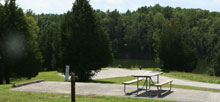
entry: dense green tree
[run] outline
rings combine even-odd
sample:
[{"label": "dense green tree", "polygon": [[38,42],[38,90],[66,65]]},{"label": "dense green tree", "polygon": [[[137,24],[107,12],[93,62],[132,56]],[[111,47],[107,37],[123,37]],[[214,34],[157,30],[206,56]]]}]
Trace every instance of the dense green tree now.
[{"label": "dense green tree", "polygon": [[[6,18],[6,23],[5,21],[6,28],[4,33],[3,34],[4,37],[3,42],[3,47],[2,51],[3,51],[4,76],[6,83],[9,84],[10,82],[9,78],[12,77],[13,73],[19,74],[21,73],[21,69],[20,71],[22,65],[19,63],[23,63],[21,62],[24,61],[23,56],[25,55],[25,51],[24,51],[26,47],[25,41],[26,37],[23,35],[27,35],[28,33],[28,28],[22,9],[17,7],[15,0],[7,0],[4,6],[7,13]],[[18,76],[17,74],[16,76]],[[18,65],[20,66],[17,66]]]},{"label": "dense green tree", "polygon": [[162,11],[165,18],[169,19],[173,17],[173,9],[170,7],[168,6],[164,8],[163,11]]},{"label": "dense green tree", "polygon": [[56,30],[55,31],[56,27],[55,29],[54,24],[55,23],[51,22],[46,26],[49,27],[45,30],[44,31],[41,37],[41,41],[43,41],[39,44],[41,44],[41,50],[44,57],[45,61],[43,65],[44,68],[47,68],[47,70],[51,70],[52,68],[52,62],[51,64],[53,53],[53,48],[52,44],[54,39],[53,38],[57,32],[55,32]]},{"label": "dense green tree", "polygon": [[65,19],[62,26],[62,35],[63,57],[63,64],[70,65],[72,73],[73,72],[75,72],[76,76],[78,76],[78,80],[81,81],[86,81],[90,79],[95,73],[103,67],[107,66],[112,59],[112,55],[111,51],[110,42],[106,32],[105,31],[102,27],[97,18],[91,6],[87,0],[76,0],[71,11],[67,12],[66,16],[65,14]]},{"label": "dense green tree", "polygon": [[[15,78],[21,77],[25,77],[30,78],[37,75],[40,70],[41,55],[38,48],[37,43],[35,39],[35,28],[33,21],[33,19],[28,18],[27,20],[22,10],[22,9],[17,6],[15,0],[6,0],[4,7],[6,13],[5,16],[5,21],[3,25],[1,26],[5,26],[4,30],[3,31],[5,32],[1,32],[2,37],[1,42],[2,62],[3,69],[5,81],[6,81],[6,85],[10,83],[10,78],[13,77],[17,77]],[[27,22],[28,22],[28,20],[31,25],[29,26]]]},{"label": "dense green tree", "polygon": [[40,28],[40,31],[38,35],[38,40],[40,47],[40,49],[42,53],[44,60],[43,66],[44,70],[48,70],[49,71],[58,69],[58,66],[59,68],[61,63],[60,58],[60,50],[59,50],[61,45],[60,44],[61,37],[60,28],[63,18],[63,16],[62,15],[48,14],[42,14],[38,15],[34,15],[35,19],[37,19],[39,28]]},{"label": "dense green tree", "polygon": [[220,18],[214,18],[215,21],[213,23],[210,27],[209,32],[211,37],[209,37],[210,43],[209,41],[210,45],[209,47],[208,45],[208,59],[211,65],[211,68],[212,66],[215,70],[215,75],[220,76],[220,61],[219,63],[220,59],[219,61],[220,56],[219,58],[220,54],[220,29],[219,31],[220,27]]},{"label": "dense green tree", "polygon": [[185,43],[181,34],[182,33],[181,28],[181,26],[178,20],[172,19],[169,21],[165,21],[167,22],[164,24],[161,32],[162,33],[158,35],[158,39],[154,39],[158,41],[158,42],[155,47],[159,58],[162,63],[163,67],[162,65],[163,70],[168,71],[173,70],[184,71],[188,71],[186,72],[192,71],[195,66],[197,63],[196,53],[195,49],[191,48]]},{"label": "dense green tree", "polygon": [[158,4],[157,3],[154,7],[150,7],[150,9],[154,14],[154,15],[159,12],[162,12],[163,8],[164,7],[162,7]]},{"label": "dense green tree", "polygon": [[3,61],[2,63],[3,59],[3,55],[2,57],[3,54],[2,51],[2,47],[3,33],[5,29],[5,11],[3,6],[0,2],[0,84],[3,84],[3,73],[4,75],[3,71],[4,73],[3,68]]},{"label": "dense green tree", "polygon": [[124,44],[123,39],[123,28],[121,16],[118,10],[115,10],[111,12],[109,11],[107,11],[107,16],[105,20],[104,25],[107,29],[108,27],[107,32],[109,35],[112,45],[113,52],[116,58],[122,56],[123,56],[121,52],[120,54],[121,51],[121,47],[122,49],[124,45],[123,42]]},{"label": "dense green tree", "polygon": [[196,48],[198,52],[198,57],[199,55],[200,59],[205,59],[205,58],[207,55],[207,50],[209,46],[211,46],[208,41],[207,37],[209,36],[209,32],[210,20],[206,19],[200,19],[198,22],[198,26],[193,27],[191,30],[190,39],[188,40],[189,42],[192,46],[192,47]]},{"label": "dense green tree", "polygon": [[[48,28],[48,33],[45,34],[51,35],[47,37],[50,38],[51,38],[50,43],[51,44],[46,47],[50,49],[51,49],[51,54],[47,54],[50,55],[50,63],[47,64],[50,64],[50,67],[48,67],[48,70],[55,70],[59,68],[61,66],[58,64],[62,64],[60,63],[61,59],[60,61],[61,55],[60,56],[61,52],[60,53],[61,46],[61,39],[60,26],[59,28],[56,25],[56,23],[52,23],[54,24],[51,24],[49,30]],[[57,29],[59,29],[58,32]]]},{"label": "dense green tree", "polygon": [[[31,67],[27,70],[25,70],[31,73],[29,74],[33,73],[37,73],[36,74],[40,71],[42,71],[41,67],[43,62],[43,58],[41,52],[39,48],[39,45],[37,40],[38,38],[37,34],[39,33],[39,27],[37,25],[37,21],[31,16],[26,16],[26,21],[28,25],[28,35],[29,33],[27,41],[28,45],[28,49],[27,51],[28,53],[26,61],[27,60],[26,64],[27,63],[28,63],[27,67]],[[32,75],[27,75],[26,77],[30,78],[34,76]]]},{"label": "dense green tree", "polygon": [[131,16],[130,20],[131,20],[130,24],[126,26],[124,37],[124,42],[127,44],[126,49],[128,49],[124,52],[122,53],[127,53],[130,59],[131,58],[136,59],[140,58],[144,59],[145,58],[153,58],[149,55],[152,55],[153,50],[152,49],[152,42],[151,38],[153,36],[149,33],[147,32],[150,32],[150,23],[148,21],[148,16],[144,14],[140,13],[136,13],[132,15]]},{"label": "dense green tree", "polygon": [[27,11],[26,9],[25,16],[32,16],[32,17],[36,15],[31,9],[28,9]]},{"label": "dense green tree", "polygon": [[217,49],[219,50],[216,52],[214,57],[212,61],[212,65],[214,69],[214,73],[213,74],[217,76],[220,76],[220,49],[219,51],[220,47],[220,43],[219,42],[216,46],[216,50]]},{"label": "dense green tree", "polygon": [[155,27],[156,28],[161,29],[163,24],[165,20],[164,15],[163,14],[158,12],[159,13],[156,13],[153,20]]}]

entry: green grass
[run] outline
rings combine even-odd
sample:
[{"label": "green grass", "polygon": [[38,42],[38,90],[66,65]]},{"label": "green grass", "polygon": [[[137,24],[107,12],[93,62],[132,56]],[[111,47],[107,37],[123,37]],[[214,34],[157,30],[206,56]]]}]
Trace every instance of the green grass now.
[{"label": "green grass", "polygon": [[193,73],[203,74],[212,75],[215,73],[214,69],[210,67],[209,63],[205,60],[198,60],[196,68],[193,70]]},{"label": "green grass", "polygon": [[[11,87],[11,85],[0,85],[0,102],[71,102],[71,100],[70,95],[65,94],[61,94],[43,93],[25,92],[19,92],[9,91],[9,90]],[[170,101],[163,101],[157,100],[145,99],[129,98],[117,97],[113,97],[95,96],[76,96],[76,102],[172,102]]]},{"label": "green grass", "polygon": [[[201,82],[212,83],[216,84],[220,84],[220,77],[205,75],[207,74],[197,74],[193,73],[179,72],[171,72],[167,73],[163,73],[163,76],[165,76],[179,79],[186,80]],[[159,71],[163,71],[159,68],[144,68],[141,70],[148,70]],[[140,70],[137,68],[126,68],[124,69],[135,70]]]},{"label": "green grass", "polygon": [[[207,62],[203,60],[199,60],[197,66],[193,72],[193,73],[186,73],[176,72],[164,73],[163,75],[170,77],[181,79],[194,81],[203,82],[211,83],[220,84],[220,77],[211,76],[207,75],[213,73],[211,69],[209,68],[208,67]],[[148,70],[161,71],[161,70],[155,62],[154,60],[141,60],[123,59],[115,59],[111,65],[109,66],[116,67],[120,66],[119,67],[128,69],[133,70],[139,70],[138,67],[139,66],[141,65],[144,68],[141,70]],[[194,73],[199,73],[201,74],[192,74]]]},{"label": "green grass", "polygon": [[213,83],[220,84],[220,77],[211,76],[202,74],[195,74],[191,73],[179,72],[168,72],[170,73],[165,73],[163,74],[164,76],[176,78],[181,79],[195,81],[202,82]]},{"label": "green grass", "polygon": [[[113,78],[99,79],[93,80],[93,82],[97,82],[102,83],[103,82],[104,83],[108,83],[121,84],[126,81],[132,80],[135,78],[133,77],[130,76],[126,77],[121,77]],[[220,90],[216,89],[201,88],[197,87],[190,86],[180,85],[173,85],[173,88],[178,88],[185,89],[196,90],[207,91],[216,92],[220,92]],[[141,80],[140,85],[143,85],[144,83],[144,81],[142,81]],[[169,85],[165,85],[164,87],[169,87]],[[136,85],[136,83],[135,83],[131,85]]]},{"label": "green grass", "polygon": [[11,79],[12,83],[11,81],[12,84],[17,83],[19,83],[29,81],[37,80],[42,79],[46,81],[59,81],[63,82],[64,81],[64,77],[56,75],[58,72],[56,71],[52,71],[48,72],[40,72],[36,77],[32,78],[29,80],[25,78],[15,79]]},{"label": "green grass", "polygon": [[57,71],[54,71],[50,72],[44,72],[38,73],[40,74],[36,77],[31,79],[32,80],[40,79],[44,79],[46,81],[65,81],[64,78],[64,77],[56,75],[58,72]]},{"label": "green grass", "polygon": [[[199,60],[197,66],[193,72],[193,73],[186,73],[176,72],[164,73],[163,75],[170,77],[181,79],[194,81],[203,82],[211,83],[220,84],[220,77],[211,76],[207,75],[213,73],[211,69],[209,68],[208,67],[207,62],[203,60]],[[109,66],[114,67],[119,67],[128,69],[133,70],[139,70],[138,67],[139,66],[141,65],[144,68],[141,70],[150,70],[161,71],[161,70],[155,62],[154,60],[141,60],[123,59],[115,59],[111,65]],[[194,73],[199,73],[201,74],[192,74]]]},{"label": "green grass", "polygon": [[142,60],[128,59],[114,59],[111,65],[110,63],[111,68],[112,67],[115,67],[119,68],[117,67],[122,68],[139,68],[137,67],[142,66],[144,68],[157,68],[158,66],[154,60]]},{"label": "green grass", "polygon": [[[71,100],[70,95],[66,94],[62,94],[46,93],[27,92],[20,92],[10,91],[12,84],[8,85],[0,85],[0,102],[71,102]],[[147,99],[132,98],[118,97],[113,97],[95,96],[81,96],[77,95],[76,98],[76,102],[172,102],[170,101],[155,100]],[[56,70],[51,72],[42,72],[36,77],[29,80],[27,79],[15,79],[11,80],[13,84],[14,83],[17,83],[29,81],[41,79],[43,79],[46,81],[64,81],[64,78],[55,74],[57,74]]]}]

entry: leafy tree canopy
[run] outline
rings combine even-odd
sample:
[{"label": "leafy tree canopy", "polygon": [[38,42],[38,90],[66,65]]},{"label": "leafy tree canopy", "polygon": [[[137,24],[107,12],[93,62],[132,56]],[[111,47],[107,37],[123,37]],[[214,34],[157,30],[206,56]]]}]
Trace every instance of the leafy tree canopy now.
[{"label": "leafy tree canopy", "polygon": [[78,77],[79,82],[80,81],[86,81],[90,79],[95,73],[103,67],[107,66],[112,59],[112,55],[111,51],[110,42],[108,36],[106,32],[100,24],[91,6],[87,0],[76,0],[71,11],[67,12],[66,16],[65,14],[65,19],[62,26],[62,34],[63,56],[63,64],[70,65],[72,73],[73,72],[75,72]]}]

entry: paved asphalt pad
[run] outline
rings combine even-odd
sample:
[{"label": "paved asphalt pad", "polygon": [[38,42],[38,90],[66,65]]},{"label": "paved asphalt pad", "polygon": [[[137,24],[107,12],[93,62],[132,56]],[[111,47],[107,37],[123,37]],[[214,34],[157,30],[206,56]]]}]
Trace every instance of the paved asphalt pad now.
[{"label": "paved asphalt pad", "polygon": [[[142,72],[149,73],[153,72],[155,71],[141,70],[130,70],[118,68],[107,68],[104,70],[102,70],[95,75],[92,79],[102,79],[106,78],[123,77],[130,76],[135,74],[144,73]],[[174,78],[166,77],[162,75],[160,75],[160,81],[171,80],[169,79],[173,80],[173,84],[178,85],[182,85],[198,87],[205,88],[216,89],[220,89],[220,84],[207,83],[203,82],[198,82],[186,80],[183,80]],[[157,80],[156,77],[152,77],[153,81]],[[57,74],[59,75],[64,77],[65,76],[61,74]]]},{"label": "paved asphalt pad", "polygon": [[[159,97],[156,96],[157,92],[155,87],[151,87],[151,91],[146,91],[144,90],[136,92],[136,86],[131,85],[127,85],[127,94],[124,93],[124,88],[123,84],[119,85],[120,84],[111,84],[91,83],[76,83],[76,94],[79,95],[89,95],[106,96],[110,96],[127,97],[146,98],[152,99],[163,100],[170,100],[180,102],[219,102],[220,100],[220,93],[211,92],[205,91],[197,91],[193,90],[177,89],[173,88],[171,92],[165,92],[165,91],[169,89],[170,88],[163,88],[163,94]],[[25,91],[36,92],[49,93],[53,93],[70,94],[70,85],[72,85],[68,82],[40,82],[42,83],[38,83],[20,87],[11,89],[11,91]]]}]

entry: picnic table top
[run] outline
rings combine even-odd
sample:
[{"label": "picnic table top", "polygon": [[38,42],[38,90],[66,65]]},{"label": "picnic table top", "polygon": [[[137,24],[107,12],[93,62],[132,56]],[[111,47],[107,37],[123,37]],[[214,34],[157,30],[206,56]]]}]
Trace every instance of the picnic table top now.
[{"label": "picnic table top", "polygon": [[137,77],[150,77],[157,76],[163,74],[163,72],[142,72],[144,73],[133,74],[130,76]]}]

